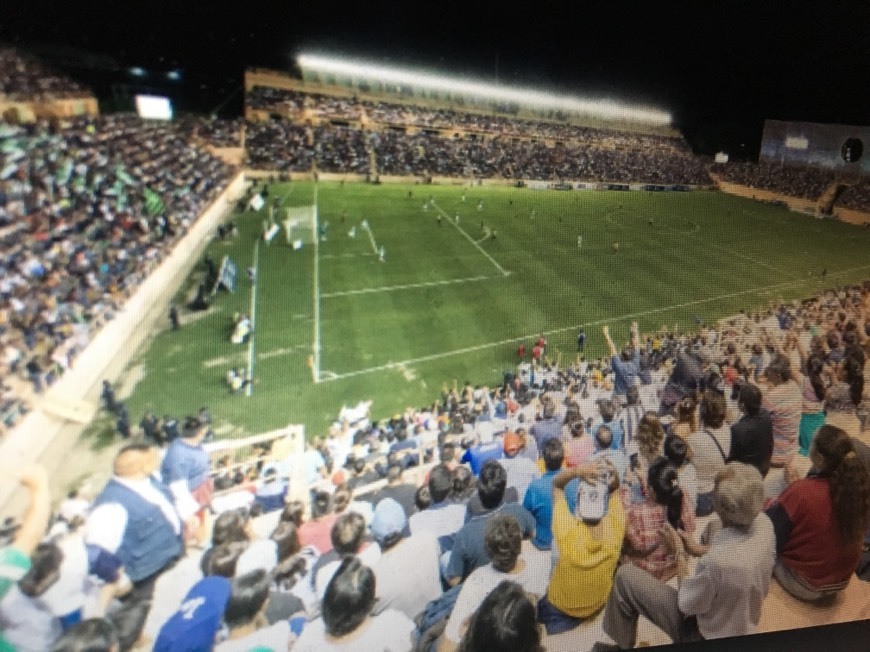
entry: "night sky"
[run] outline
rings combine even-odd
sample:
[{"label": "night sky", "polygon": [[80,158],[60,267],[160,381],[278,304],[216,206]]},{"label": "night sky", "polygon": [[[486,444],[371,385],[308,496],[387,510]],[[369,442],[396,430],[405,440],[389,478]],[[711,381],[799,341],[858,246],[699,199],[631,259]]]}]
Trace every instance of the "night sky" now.
[{"label": "night sky", "polygon": [[[299,51],[354,55],[385,63],[416,65],[501,82],[646,103],[669,110],[695,150],[708,155],[723,147],[739,158],[741,142],[747,155],[756,153],[764,118],[870,125],[870,2],[849,0],[844,2],[711,1],[677,2],[655,1],[496,2],[387,0],[382,2],[312,1],[209,3],[192,0],[58,2],[20,0],[5,7],[0,22],[0,39],[27,48],[55,50],[54,61],[69,62],[56,54],[58,45],[113,58],[121,67],[136,66],[163,71],[180,67],[184,75],[177,93],[185,95],[184,107],[210,112],[240,86],[244,67],[257,65],[288,70]],[[221,112],[229,115],[241,109],[240,93]],[[99,74],[79,68],[69,71],[86,82]]]}]

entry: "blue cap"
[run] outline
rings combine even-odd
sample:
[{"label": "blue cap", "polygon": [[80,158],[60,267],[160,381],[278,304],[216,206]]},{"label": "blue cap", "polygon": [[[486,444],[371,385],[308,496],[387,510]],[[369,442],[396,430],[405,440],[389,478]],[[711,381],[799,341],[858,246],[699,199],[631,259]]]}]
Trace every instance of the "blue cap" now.
[{"label": "blue cap", "polygon": [[224,577],[210,576],[201,580],[191,588],[178,610],[161,628],[153,648],[154,652],[210,652],[214,647],[216,634],[220,628],[223,616],[231,591],[231,582]]},{"label": "blue cap", "polygon": [[397,501],[391,498],[383,498],[376,506],[371,526],[372,535],[379,544],[392,535],[403,533],[407,525],[407,518],[403,509]]}]

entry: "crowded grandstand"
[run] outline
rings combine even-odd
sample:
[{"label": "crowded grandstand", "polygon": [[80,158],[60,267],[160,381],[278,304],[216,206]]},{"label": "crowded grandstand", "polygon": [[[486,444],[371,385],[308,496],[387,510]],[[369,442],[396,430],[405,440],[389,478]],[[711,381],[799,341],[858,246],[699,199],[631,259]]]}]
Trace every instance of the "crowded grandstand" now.
[{"label": "crowded grandstand", "polygon": [[[819,203],[811,216],[797,214],[814,229],[841,228],[843,256],[860,260],[867,231],[832,218],[870,223],[869,182],[819,167],[714,162],[696,156],[676,131],[595,127],[556,112],[535,117],[360,96],[345,89],[291,80],[284,86],[249,85],[245,118],[146,120],[134,114],[47,115],[52,101],[88,95],[84,88],[18,51],[0,48],[0,108],[5,101],[38,105],[33,121],[24,108],[7,107],[0,125],[2,425],[0,426],[6,476],[18,479],[18,504],[9,501],[0,582],[0,629],[6,650],[605,650],[687,642],[870,618],[870,285],[865,267],[837,269],[831,260],[798,277],[792,270],[770,295],[746,293],[747,307],[735,315],[690,316],[673,327],[641,328],[634,316],[585,321],[580,327],[545,324],[538,335],[501,340],[509,368],[461,380],[441,370],[441,388],[423,383],[424,400],[404,411],[384,413],[385,396],[359,396],[329,405],[290,406],[329,414],[329,424],[315,432],[294,426],[236,436],[211,414],[244,412],[245,396],[274,390],[254,369],[259,256],[300,251],[371,261],[375,279],[399,256],[375,243],[381,223],[343,198],[346,182],[375,193],[389,181],[405,183],[391,190],[435,231],[469,241],[501,281],[517,273],[494,248],[498,239],[488,203],[527,202],[510,217],[523,225],[544,221],[546,206],[526,199],[523,188],[710,194],[720,182],[787,204],[792,198]],[[231,351],[211,361],[209,350],[165,354],[191,354],[217,379],[219,407],[189,401],[186,415],[149,398],[147,410],[131,414],[136,382],[108,364],[95,372],[82,371],[98,354],[133,361],[132,341],[111,329],[142,329],[169,336],[196,327],[197,320],[224,319],[207,335]],[[98,428],[110,424],[104,468],[67,471],[21,454],[38,441],[30,434],[49,423],[66,426],[77,420],[70,397],[92,402]],[[653,211],[614,204],[603,219],[621,240],[597,244],[613,261],[630,249],[627,230],[647,229],[649,247],[679,237],[680,247],[714,247],[699,218],[658,233]],[[223,299],[236,280],[233,242],[254,235],[247,293]],[[320,369],[320,344],[304,350],[308,368],[292,368],[293,383],[342,382]],[[169,404],[190,387],[166,370],[154,395]],[[594,243],[588,230],[558,245],[577,258]],[[148,321],[129,321],[138,296],[159,314]],[[318,191],[334,223],[318,222]],[[689,297],[678,307],[694,310],[709,299]],[[344,371],[344,378],[377,372],[378,366]],[[548,340],[551,325],[572,350]],[[286,246],[275,236],[286,213]],[[324,293],[369,295],[370,287]],[[482,195],[488,183],[512,195]],[[791,290],[793,300],[780,300],[776,290]]]}]

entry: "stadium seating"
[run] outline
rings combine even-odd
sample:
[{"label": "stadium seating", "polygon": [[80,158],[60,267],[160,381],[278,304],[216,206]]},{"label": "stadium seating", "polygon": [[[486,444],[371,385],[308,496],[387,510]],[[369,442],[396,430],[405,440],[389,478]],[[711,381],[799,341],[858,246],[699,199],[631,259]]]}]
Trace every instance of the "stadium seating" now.
[{"label": "stadium seating", "polygon": [[43,65],[35,59],[13,48],[0,45],[0,99],[23,101],[68,98],[88,96],[92,93],[71,78],[56,73]]},{"label": "stadium seating", "polygon": [[757,163],[741,162],[733,162],[725,164],[714,164],[711,168],[710,172],[725,181],[755,188],[777,192],[794,197],[806,198],[816,200],[834,180],[834,171],[817,168],[808,168],[786,167],[766,162]]}]

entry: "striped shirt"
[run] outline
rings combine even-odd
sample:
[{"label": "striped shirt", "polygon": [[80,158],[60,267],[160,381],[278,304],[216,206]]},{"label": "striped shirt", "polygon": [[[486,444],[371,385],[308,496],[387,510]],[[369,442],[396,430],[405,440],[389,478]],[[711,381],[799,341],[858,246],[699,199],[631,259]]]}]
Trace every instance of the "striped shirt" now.
[{"label": "striped shirt", "polygon": [[772,424],[774,443],[773,457],[771,463],[775,467],[783,467],[791,456],[797,452],[797,443],[799,426],[803,407],[803,399],[800,386],[793,379],[773,387],[764,395],[763,407],[769,412]]}]

